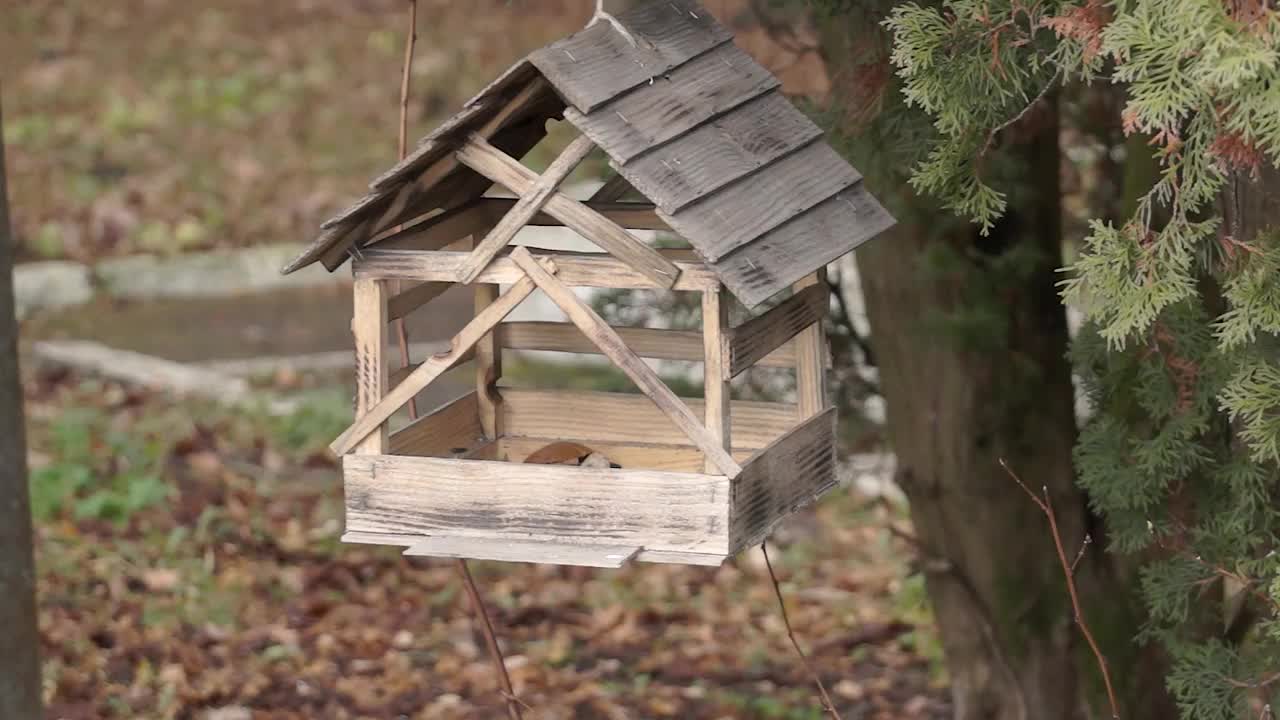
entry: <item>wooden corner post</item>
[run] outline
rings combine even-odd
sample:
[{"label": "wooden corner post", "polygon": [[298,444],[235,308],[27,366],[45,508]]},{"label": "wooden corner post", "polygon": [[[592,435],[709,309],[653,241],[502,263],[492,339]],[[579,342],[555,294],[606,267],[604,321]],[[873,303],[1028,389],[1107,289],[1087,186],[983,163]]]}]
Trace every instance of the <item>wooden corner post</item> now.
[{"label": "wooden corner post", "polygon": [[[709,432],[726,452],[731,452],[730,377],[728,338],[729,321],[728,312],[728,300],[721,291],[722,287],[702,293],[702,313],[704,356],[704,422]],[[705,461],[705,471],[711,474],[718,471],[717,464],[708,456]]]},{"label": "wooden corner post", "polygon": [[[480,423],[485,437],[490,440],[497,440],[502,433],[500,405],[501,399],[496,386],[502,374],[501,340],[499,336],[503,329],[502,324],[498,324],[475,345],[475,381]],[[484,283],[475,285],[474,296],[475,315],[479,315],[500,297],[500,285]]]},{"label": "wooden corner post", "polygon": [[[822,319],[826,313],[825,306],[815,322],[804,329],[795,337],[795,350],[797,389],[797,407],[798,419],[802,421],[821,413],[827,405],[826,354],[826,339]],[[807,288],[826,283],[825,268],[796,282],[794,289],[797,293]]]},{"label": "wooden corner post", "polygon": [[[353,284],[353,317],[351,326],[353,335],[355,352],[356,416],[358,420],[382,400],[388,386],[388,371],[386,357],[388,334],[387,299],[387,281],[379,280],[356,279]],[[356,444],[352,451],[358,454],[385,454],[388,447],[388,431],[386,422],[382,422],[377,430]]]}]

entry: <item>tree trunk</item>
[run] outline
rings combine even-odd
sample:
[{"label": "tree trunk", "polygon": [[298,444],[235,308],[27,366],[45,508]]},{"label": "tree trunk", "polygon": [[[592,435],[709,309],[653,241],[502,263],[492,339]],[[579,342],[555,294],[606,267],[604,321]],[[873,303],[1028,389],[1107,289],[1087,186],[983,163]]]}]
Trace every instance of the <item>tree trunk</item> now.
[{"label": "tree trunk", "polygon": [[[0,623],[5,639],[0,657],[0,718],[15,720],[36,720],[42,716],[40,668],[38,661],[38,634],[35,601],[35,579],[21,384],[18,371],[17,327],[14,308],[13,279],[13,243],[8,214],[3,145],[0,141]],[[0,120],[0,138],[4,126]]]},{"label": "tree trunk", "polygon": [[1105,553],[1106,539],[1075,480],[1072,461],[1076,430],[1066,315],[1055,288],[1063,262],[1058,107],[1052,94],[1001,134],[983,166],[989,180],[1009,192],[1007,213],[985,237],[974,226],[912,193],[904,178],[913,162],[902,149],[929,131],[924,119],[904,108],[888,64],[889,40],[879,25],[895,1],[860,0],[818,23],[819,45],[833,79],[832,113],[872,191],[895,209],[900,225],[858,250],[856,256],[887,415],[886,435],[898,459],[898,481],[907,495],[949,675],[956,720],[1077,720],[1110,717],[1097,664],[1075,625],[1063,573],[1045,515],[999,465],[1002,458],[1032,489],[1049,493],[1066,551],[1074,558],[1087,533],[1094,539],[1075,571],[1087,621],[1106,653],[1124,720],[1168,720],[1178,715],[1163,685],[1167,665],[1157,650],[1137,647],[1142,615],[1136,577],[1128,566]]},{"label": "tree trunk", "polygon": [[[912,220],[860,250],[857,257],[888,416],[888,436],[899,461],[898,479],[911,502],[911,513],[929,571],[927,584],[947,656],[956,720],[1067,720],[1080,717],[1078,679],[1074,663],[1075,631],[1061,571],[1044,516],[998,464],[1002,457],[1034,488],[1048,487],[1066,544],[1078,548],[1086,528],[1086,503],[1074,485],[1071,457],[1075,436],[1072,383],[1066,356],[1068,337],[1065,315],[1054,290],[1054,271],[1060,264],[1057,125],[1048,114],[1040,114],[1034,137],[1021,148],[1036,189],[984,239],[966,226],[941,237]],[[1000,337],[987,337],[980,346],[930,326],[933,319],[980,314],[998,317]],[[1033,248],[1021,272],[995,273],[991,268],[1004,254]],[[942,273],[925,271],[925,259],[940,243],[947,246],[948,265]],[[978,296],[987,307],[965,306]]]}]

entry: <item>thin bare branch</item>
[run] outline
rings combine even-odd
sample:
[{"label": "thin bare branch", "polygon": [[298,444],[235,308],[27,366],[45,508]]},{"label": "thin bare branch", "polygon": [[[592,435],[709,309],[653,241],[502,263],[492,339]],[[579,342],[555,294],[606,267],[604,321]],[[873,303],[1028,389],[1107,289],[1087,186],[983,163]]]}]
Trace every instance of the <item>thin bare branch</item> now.
[{"label": "thin bare branch", "polygon": [[[408,112],[410,84],[416,37],[417,0],[409,0],[408,27],[401,80],[398,143],[398,157],[401,161],[407,156]],[[404,317],[398,317],[394,326],[399,346],[399,355],[402,368],[410,366],[409,341]],[[409,399],[408,405],[411,418],[418,418],[418,411],[416,397]],[[401,229],[396,227],[397,232]]]},{"label": "thin bare branch", "polygon": [[993,146],[998,135],[1024,118],[1050,91],[1056,84],[1059,78],[1059,72],[1055,72],[1038,93],[1019,113],[989,131],[986,138],[984,145],[977,155],[978,163],[982,161]]},{"label": "thin bare branch", "polygon": [[1242,689],[1264,689],[1280,680],[1280,671],[1259,679],[1251,681],[1244,681],[1227,677],[1222,678],[1226,683],[1234,687]]},{"label": "thin bare branch", "polygon": [[1011,468],[1004,459],[1000,457],[999,462],[1001,466],[1009,475],[1027,494],[1045,514],[1049,524],[1056,551],[1060,561],[1072,605],[1074,620],[1093,652],[1103,679],[1113,720],[1119,720],[1120,716],[1119,707],[1110,675],[1106,658],[1095,639],[1083,613],[1075,581],[1073,565],[1068,559],[1056,518],[1048,488],[1044,488],[1043,497],[1033,492]]},{"label": "thin bare branch", "polygon": [[514,691],[490,617],[465,560],[460,558],[455,562],[461,576],[473,609],[480,623],[489,653],[495,666],[495,672],[499,679],[509,715],[512,720],[523,720],[521,709],[524,703],[519,700]]},{"label": "thin bare branch", "polygon": [[[455,563],[475,616],[479,622],[511,720],[523,720],[521,707],[528,707],[515,694],[489,614],[465,559],[459,558]],[[398,155],[402,161],[407,154],[408,113],[410,84],[416,39],[417,0],[409,0],[408,25],[400,92],[400,107],[398,141]],[[399,354],[402,368],[410,366],[409,343],[404,317],[398,317],[394,323],[399,347]],[[417,419],[419,415],[415,397],[408,402],[410,419]]]},{"label": "thin bare branch", "polygon": [[1092,543],[1092,539],[1090,535],[1086,534],[1081,544],[1081,546],[1074,560],[1071,565],[1071,574],[1074,575],[1079,564],[1086,552],[1088,547]]},{"label": "thin bare branch", "polygon": [[842,720],[841,716],[837,710],[819,675],[800,646],[791,626],[778,579],[772,567],[767,550],[767,543],[761,542],[761,548],[765,562],[780,609],[782,618],[789,638],[804,667],[813,680],[817,687],[824,706],[824,710],[836,720]]}]

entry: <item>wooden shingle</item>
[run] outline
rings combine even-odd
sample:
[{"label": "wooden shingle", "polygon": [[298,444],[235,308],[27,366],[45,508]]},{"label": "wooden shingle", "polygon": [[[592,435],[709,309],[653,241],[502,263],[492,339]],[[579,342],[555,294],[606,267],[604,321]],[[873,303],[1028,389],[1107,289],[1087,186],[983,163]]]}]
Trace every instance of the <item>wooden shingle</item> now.
[{"label": "wooden shingle", "polygon": [[[823,140],[821,130],[780,93],[778,80],[732,43],[732,34],[693,0],[658,0],[642,3],[616,16],[626,34],[605,19],[529,55],[472,98],[460,112],[427,137],[411,155],[372,182],[370,194],[325,224],[323,232],[286,272],[322,258],[331,269],[342,263],[348,246],[364,244],[392,225],[477,199],[491,184],[464,166],[442,177],[430,170],[459,150],[468,135],[506,113],[490,138],[494,146],[518,158],[543,137],[542,122],[561,115],[607,154],[621,178],[654,203],[656,215],[687,241],[720,281],[747,306],[755,305],[848,252],[894,223],[863,185],[859,174]],[[545,96],[513,112],[511,100],[533,83],[544,83]]]},{"label": "wooden shingle", "polygon": [[566,118],[599,144],[615,162],[623,164],[647,151],[675,139],[730,110],[779,86],[779,80],[731,43],[725,44],[687,63],[588,113],[573,107],[566,109]]},{"label": "wooden shingle", "polygon": [[655,0],[638,4],[630,10],[619,15],[618,19],[632,35],[630,39],[617,32],[609,22],[597,22],[577,33],[531,54],[529,59],[557,89],[567,102],[582,112],[588,113],[622,93],[644,84],[731,39],[731,33],[716,22],[710,13],[688,0]]},{"label": "wooden shingle", "polygon": [[630,162],[617,166],[618,171],[633,187],[669,213],[675,213],[702,197],[821,137],[822,131],[779,92],[770,92]]},{"label": "wooden shingle", "polygon": [[754,306],[809,274],[846,254],[894,224],[894,220],[859,182],[853,187],[835,196],[712,264],[711,268],[745,305]]}]

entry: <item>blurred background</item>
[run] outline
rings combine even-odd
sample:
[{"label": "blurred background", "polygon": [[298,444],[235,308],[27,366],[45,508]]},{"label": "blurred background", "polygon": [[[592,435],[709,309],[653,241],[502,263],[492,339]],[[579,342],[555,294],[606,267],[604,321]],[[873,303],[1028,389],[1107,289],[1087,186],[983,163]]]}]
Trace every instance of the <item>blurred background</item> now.
[{"label": "blurred background", "polygon": [[[29,2],[0,1],[0,63],[28,421],[47,716],[72,720],[107,718],[493,718],[505,710],[451,562],[403,559],[399,549],[341,545],[341,477],[325,446],[350,421],[350,279],[345,268],[330,276],[317,265],[285,279],[277,273],[328,217],[361,194],[368,180],[395,162],[406,7],[404,0]],[[638,564],[613,572],[474,562],[503,644],[516,691],[535,718],[821,718],[825,715],[789,643],[758,550],[715,569]],[[891,482],[893,459],[883,448],[883,410],[865,350],[866,321],[852,261],[831,269],[843,291],[832,328],[842,413],[844,487],[779,531],[775,559],[795,628],[848,718],[949,718],[947,681],[901,494]],[[522,55],[583,26],[595,8],[586,0],[420,2],[409,111],[410,145]],[[745,0],[710,0],[708,8],[737,33],[738,43],[783,80],[785,92],[813,108],[825,102],[833,84],[802,14],[765,13]],[[628,391],[626,378],[601,365],[530,353],[506,368],[514,382]],[[410,318],[417,355],[447,339],[471,310],[465,292]],[[604,313],[633,322],[655,319],[653,298],[605,294],[592,298]],[[698,394],[697,369],[669,362],[660,369],[683,394]],[[607,169],[588,164],[573,176],[585,197]],[[753,392],[786,396],[786,383],[763,376]],[[449,382],[422,400],[428,408],[450,397]],[[550,157],[524,160],[537,169]]]}]

